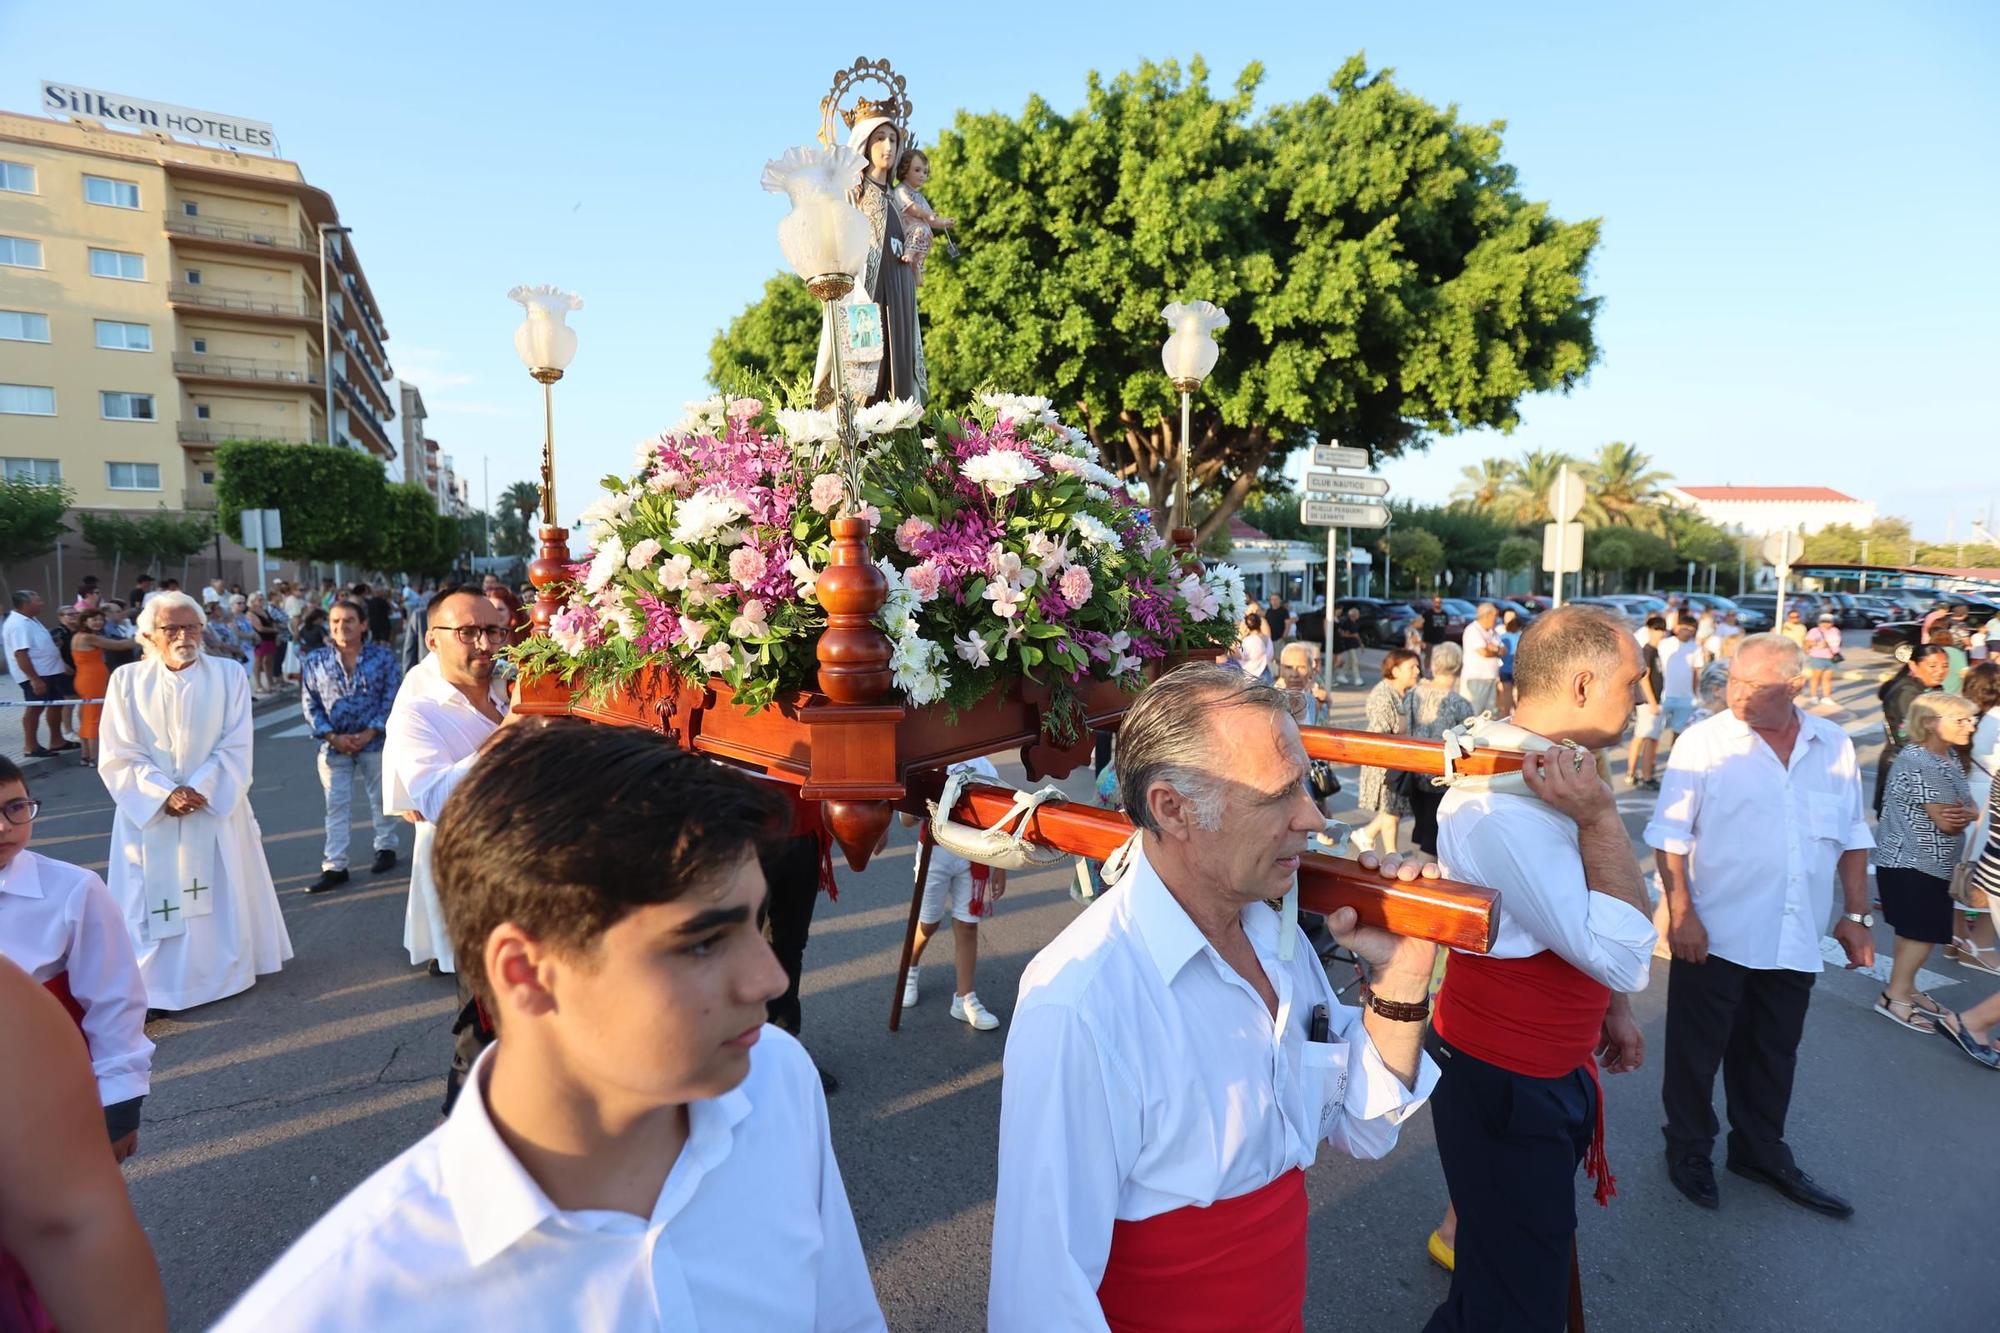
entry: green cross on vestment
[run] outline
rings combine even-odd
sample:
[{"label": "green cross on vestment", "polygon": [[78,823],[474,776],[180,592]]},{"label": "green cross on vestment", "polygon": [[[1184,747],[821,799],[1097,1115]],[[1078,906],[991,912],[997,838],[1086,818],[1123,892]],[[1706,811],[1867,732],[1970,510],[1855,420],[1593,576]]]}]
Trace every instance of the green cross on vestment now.
[{"label": "green cross on vestment", "polygon": [[170,920],[171,915],[180,909],[173,906],[169,899],[163,898],[161,907],[153,910],[151,914],[160,915],[164,923]]},{"label": "green cross on vestment", "polygon": [[198,877],[195,877],[188,892],[190,896],[194,898],[198,901],[199,894],[209,890],[209,886],[205,886],[200,883]]}]

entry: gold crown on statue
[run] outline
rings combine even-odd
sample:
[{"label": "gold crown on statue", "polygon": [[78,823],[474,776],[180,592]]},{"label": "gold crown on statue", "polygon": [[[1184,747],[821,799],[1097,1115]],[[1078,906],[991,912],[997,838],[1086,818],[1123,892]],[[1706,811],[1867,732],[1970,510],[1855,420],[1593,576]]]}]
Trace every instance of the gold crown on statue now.
[{"label": "gold crown on statue", "polygon": [[[835,114],[851,130],[864,120],[880,117],[889,119],[896,127],[901,145],[910,146],[909,121],[912,109],[904,78],[895,72],[886,59],[857,58],[852,65],[835,73],[831,90],[822,100],[820,106],[821,123],[818,140],[827,149],[835,146]],[[886,94],[880,101],[857,97],[852,107],[843,107],[840,103],[849,90],[861,84],[879,84]]]},{"label": "gold crown on statue", "polygon": [[866,98],[858,99],[852,109],[843,109],[840,113],[843,120],[850,129],[863,120],[880,117],[899,122],[903,114],[901,101],[892,97],[882,101],[872,101]]}]

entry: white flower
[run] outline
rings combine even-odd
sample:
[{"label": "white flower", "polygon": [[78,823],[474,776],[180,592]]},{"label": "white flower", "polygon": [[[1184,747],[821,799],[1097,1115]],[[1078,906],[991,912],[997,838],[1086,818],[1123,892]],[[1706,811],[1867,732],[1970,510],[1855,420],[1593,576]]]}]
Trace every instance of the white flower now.
[{"label": "white flower", "polygon": [[600,529],[609,529],[623,522],[628,518],[634,502],[643,492],[643,488],[635,486],[624,490],[601,495],[581,512],[577,521],[577,527],[593,535]]},{"label": "white flower", "polygon": [[1197,575],[1189,574],[1180,581],[1177,591],[1187,605],[1190,617],[1197,622],[1205,621],[1216,615],[1220,605],[1220,599],[1216,593],[1205,585]]},{"label": "white flower", "polygon": [[1025,455],[1008,450],[995,450],[966,461],[961,468],[962,475],[985,488],[996,497],[1005,497],[1018,487],[1041,478],[1044,472]]},{"label": "white flower", "polygon": [[604,538],[594,554],[584,585],[586,593],[594,595],[603,589],[626,559],[626,553],[622,544],[614,534]]},{"label": "white flower", "polygon": [[988,393],[980,396],[980,403],[996,409],[996,420],[1049,424],[1055,424],[1056,419],[1051,410],[1051,400],[1040,396]]},{"label": "white flower", "polygon": [[1045,573],[1069,563],[1071,556],[1065,541],[1049,536],[1046,532],[1038,531],[1030,534],[1025,542],[1030,556]]},{"label": "white flower", "polygon": [[996,542],[989,550],[987,570],[994,578],[1005,582],[1011,586],[1022,587],[1031,585],[1034,581],[1034,571],[1025,568],[1019,555],[1007,551]]},{"label": "white flower", "polygon": [[662,591],[674,591],[684,588],[688,582],[692,563],[688,556],[676,554],[663,561],[657,575]]},{"label": "white flower", "polygon": [[734,663],[734,658],[730,644],[724,642],[719,642],[706,650],[699,652],[695,655],[697,663],[711,675],[725,673]]},{"label": "white flower", "polygon": [[601,622],[614,629],[620,636],[629,640],[637,637],[639,630],[639,621],[632,611],[626,606],[621,596],[616,596],[616,589],[606,589],[606,595],[600,595],[598,602]]},{"label": "white flower", "polygon": [[672,538],[678,544],[690,545],[714,541],[729,545],[736,536],[728,527],[748,513],[746,506],[735,497],[705,488],[679,502],[675,508]]},{"label": "white flower", "polygon": [[646,538],[635,544],[628,553],[626,559],[627,567],[634,571],[646,568],[658,557],[662,549],[661,545],[656,539]]},{"label": "white flower", "polygon": [[1217,564],[1204,575],[1204,583],[1217,597],[1219,614],[1232,621],[1240,619],[1247,603],[1241,571],[1229,564]]},{"label": "white flower", "polygon": [[733,618],[729,630],[730,634],[738,638],[750,638],[762,636],[770,632],[767,609],[761,601],[752,600],[744,604],[740,614]]},{"label": "white flower", "polygon": [[989,665],[990,659],[984,641],[977,635],[957,636],[954,641],[956,654],[963,661],[976,668],[984,668]]},{"label": "white flower", "polygon": [[1092,515],[1081,511],[1071,516],[1071,525],[1086,544],[1116,550],[1121,549],[1121,542],[1116,531]]},{"label": "white flower", "polygon": [[712,576],[704,569],[696,567],[689,570],[686,576],[681,600],[685,606],[698,607],[714,600],[716,594],[710,591],[713,580]]},{"label": "white flower", "polygon": [[816,591],[817,571],[813,570],[810,564],[802,555],[795,553],[786,566],[786,571],[794,580],[797,596],[802,599],[813,597]]},{"label": "white flower", "polygon": [[635,447],[633,464],[635,472],[644,474],[652,467],[662,443],[660,438],[656,437],[640,441]]},{"label": "white flower", "polygon": [[1121,653],[1115,659],[1110,666],[1109,673],[1112,677],[1119,677],[1139,668],[1143,665],[1142,659],[1132,655]]},{"label": "white flower", "polygon": [[679,627],[682,643],[687,650],[692,651],[698,649],[707,636],[709,627],[707,623],[684,615],[679,618]]},{"label": "white flower", "polygon": [[837,442],[839,437],[838,415],[833,410],[777,409],[774,416],[780,430],[788,442],[794,445]]},{"label": "white flower", "polygon": [[726,420],[727,402],[723,395],[718,394],[706,399],[683,403],[687,420],[707,429],[720,428]]},{"label": "white flower", "polygon": [[923,418],[923,409],[920,403],[906,399],[890,399],[867,406],[855,414],[856,429],[863,437],[875,437],[890,434],[917,424]]},{"label": "white flower", "polygon": [[684,480],[684,474],[678,469],[663,465],[649,477],[645,484],[648,490],[658,493],[678,490]]},{"label": "white flower", "polygon": [[1023,597],[1022,593],[1003,580],[995,579],[988,583],[983,595],[991,602],[993,613],[1003,619],[1011,619],[1017,614]]}]

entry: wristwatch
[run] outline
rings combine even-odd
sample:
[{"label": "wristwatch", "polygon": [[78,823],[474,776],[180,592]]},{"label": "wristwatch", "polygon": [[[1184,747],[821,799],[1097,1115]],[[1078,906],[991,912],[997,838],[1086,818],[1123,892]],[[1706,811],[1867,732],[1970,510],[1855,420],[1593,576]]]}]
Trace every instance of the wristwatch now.
[{"label": "wristwatch", "polygon": [[1872,913],[1863,913],[1843,912],[1843,919],[1870,928],[1874,927],[1875,919]]}]

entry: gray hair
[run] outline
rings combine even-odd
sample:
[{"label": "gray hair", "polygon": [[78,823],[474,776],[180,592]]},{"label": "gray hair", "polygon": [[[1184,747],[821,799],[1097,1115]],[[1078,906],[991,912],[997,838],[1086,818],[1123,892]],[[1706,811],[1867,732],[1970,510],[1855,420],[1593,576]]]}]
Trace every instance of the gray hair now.
[{"label": "gray hair", "polygon": [[1250,706],[1289,716],[1282,692],[1253,680],[1235,668],[1209,663],[1192,663],[1166,673],[1149,686],[1127,712],[1118,732],[1116,761],[1121,799],[1126,813],[1139,828],[1158,834],[1161,830],[1148,807],[1147,794],[1156,783],[1166,783],[1191,804],[1193,825],[1207,832],[1220,828],[1226,779],[1216,771],[1212,741],[1215,715],[1222,710]]},{"label": "gray hair", "polygon": [[1806,656],[1801,646],[1783,634],[1774,632],[1765,632],[1746,636],[1738,646],[1733,660],[1740,662],[1752,656],[1764,656],[1775,660],[1787,679],[1795,679],[1805,673]]},{"label": "gray hair", "polygon": [[1963,719],[1977,717],[1978,707],[1962,695],[1928,690],[1911,700],[1906,715],[1906,729],[1912,744],[1920,745],[1938,730],[1939,724],[1948,719]]},{"label": "gray hair", "polygon": [[1712,714],[1728,711],[1727,690],[1731,668],[1728,662],[1719,660],[1710,663],[1704,668],[1697,683],[1697,694],[1701,707]]},{"label": "gray hair", "polygon": [[155,632],[158,615],[165,610],[184,609],[193,611],[200,625],[207,626],[207,616],[200,603],[185,593],[177,591],[156,592],[144,605],[137,618],[136,629],[139,636],[148,637]]},{"label": "gray hair", "polygon": [[1463,669],[1463,650],[1457,645],[1446,641],[1433,647],[1431,654],[1431,672],[1433,676],[1457,676]]}]

